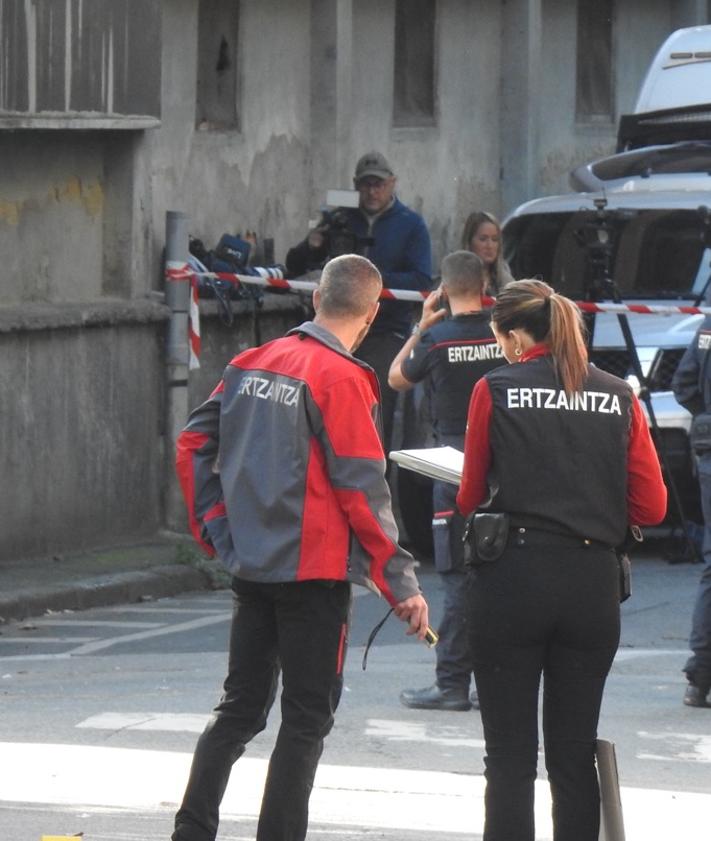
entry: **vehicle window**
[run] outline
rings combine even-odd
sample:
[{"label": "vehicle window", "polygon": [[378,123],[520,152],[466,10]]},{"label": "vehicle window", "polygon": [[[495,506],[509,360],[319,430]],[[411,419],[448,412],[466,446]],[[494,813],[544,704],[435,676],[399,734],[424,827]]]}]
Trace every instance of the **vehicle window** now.
[{"label": "vehicle window", "polygon": [[515,278],[538,277],[550,283],[559,291],[575,299],[610,297],[602,293],[604,270],[607,264],[623,298],[691,298],[703,288],[711,271],[710,254],[703,241],[701,217],[696,210],[612,210],[606,214],[604,226],[593,211],[580,211],[573,213],[534,214],[513,219],[504,228],[504,251]]},{"label": "vehicle window", "polygon": [[515,278],[537,278],[553,283],[553,261],[565,223],[570,218],[570,214],[541,214],[512,219],[505,227],[503,233],[503,241],[505,257]]},{"label": "vehicle window", "polygon": [[697,212],[656,210],[641,213],[629,223],[629,228],[639,240],[636,259],[628,265],[624,263],[622,249],[616,268],[622,293],[627,293],[639,296],[654,294],[669,297],[691,295],[704,252]]}]

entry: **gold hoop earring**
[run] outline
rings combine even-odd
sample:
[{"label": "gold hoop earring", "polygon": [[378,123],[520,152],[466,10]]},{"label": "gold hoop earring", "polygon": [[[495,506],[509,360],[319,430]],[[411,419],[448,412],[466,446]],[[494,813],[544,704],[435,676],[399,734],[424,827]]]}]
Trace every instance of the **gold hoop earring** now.
[{"label": "gold hoop earring", "polygon": [[514,352],[515,356],[520,357],[522,354],[522,348],[518,347],[517,346],[514,350]]}]

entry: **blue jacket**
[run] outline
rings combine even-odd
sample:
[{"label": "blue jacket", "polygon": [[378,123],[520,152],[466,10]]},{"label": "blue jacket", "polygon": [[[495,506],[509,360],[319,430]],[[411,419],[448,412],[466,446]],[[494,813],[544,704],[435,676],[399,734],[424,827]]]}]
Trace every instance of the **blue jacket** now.
[{"label": "blue jacket", "polygon": [[[355,236],[357,252],[371,260],[380,271],[386,288],[413,290],[429,290],[431,286],[432,257],[429,233],[422,217],[395,198],[391,207],[375,219],[371,229],[369,217],[358,208],[342,208],[338,211],[346,217],[348,230]],[[406,335],[411,324],[413,304],[383,300],[379,312],[371,328],[371,334],[390,332]],[[330,255],[327,243],[321,250],[310,249],[305,240],[288,252],[286,260],[287,269],[292,276],[303,274],[310,270],[321,268]]]}]

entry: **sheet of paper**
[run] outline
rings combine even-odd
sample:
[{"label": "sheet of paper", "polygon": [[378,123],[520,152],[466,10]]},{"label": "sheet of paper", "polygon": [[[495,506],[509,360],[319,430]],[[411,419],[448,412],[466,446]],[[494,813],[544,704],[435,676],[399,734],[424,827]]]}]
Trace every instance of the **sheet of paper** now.
[{"label": "sheet of paper", "polygon": [[464,454],[455,448],[447,446],[442,447],[402,450],[390,452],[389,458],[403,468],[412,470],[428,477],[459,485],[461,478],[463,466]]}]

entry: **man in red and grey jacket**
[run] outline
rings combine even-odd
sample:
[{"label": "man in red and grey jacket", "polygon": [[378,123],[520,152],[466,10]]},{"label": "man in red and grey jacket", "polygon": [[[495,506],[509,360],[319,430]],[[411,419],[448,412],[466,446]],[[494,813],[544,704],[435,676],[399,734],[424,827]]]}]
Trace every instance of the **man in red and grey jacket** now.
[{"label": "man in red and grey jacket", "polygon": [[253,736],[264,729],[282,671],[282,723],[269,766],[256,841],[305,838],[309,797],[324,738],[331,729],[342,689],[351,582],[365,585],[384,596],[411,633],[424,640],[429,615],[413,570],[413,558],[400,547],[392,511],[379,428],[378,383],[371,368],[351,355],[366,333],[377,311],[382,282],[377,268],[364,257],[345,255],[327,263],[314,296],[315,318],[274,341],[235,356],[210,398],[193,412],[178,441],[177,467],[194,536],[210,555],[217,554],[233,576],[235,609],[231,632],[229,670],[221,700],[197,744],[186,792],[175,822],[173,841],[212,841],[216,837],[220,803],[233,764]]}]

